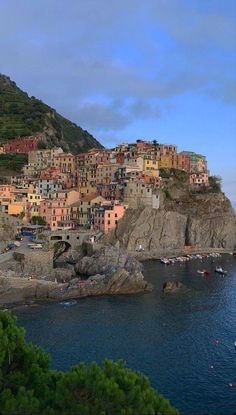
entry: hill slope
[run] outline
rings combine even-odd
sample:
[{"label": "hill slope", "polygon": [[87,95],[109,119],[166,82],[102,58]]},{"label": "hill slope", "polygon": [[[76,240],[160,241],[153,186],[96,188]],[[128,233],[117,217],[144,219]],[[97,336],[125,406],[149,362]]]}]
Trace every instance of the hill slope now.
[{"label": "hill slope", "polygon": [[43,133],[46,137],[48,146],[57,145],[68,151],[77,152],[86,151],[93,147],[102,147],[100,143],[89,133],[70,121],[63,117],[50,107],[34,97],[29,97],[27,93],[23,92],[9,77],[0,74],[0,143],[7,142],[17,136],[24,136],[33,135],[39,133]]}]

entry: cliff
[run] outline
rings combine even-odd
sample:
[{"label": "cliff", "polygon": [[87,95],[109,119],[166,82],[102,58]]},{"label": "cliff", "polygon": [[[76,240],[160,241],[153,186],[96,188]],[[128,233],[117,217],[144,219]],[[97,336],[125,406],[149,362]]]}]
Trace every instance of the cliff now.
[{"label": "cliff", "polygon": [[232,250],[236,248],[236,217],[229,201],[223,193],[189,194],[177,192],[176,196],[170,195],[164,199],[162,204],[159,210],[148,207],[144,207],[137,210],[128,209],[123,219],[119,222],[116,230],[108,235],[105,239],[111,243],[115,243],[119,241],[120,245],[130,251],[136,251],[140,244],[145,252],[154,253],[163,253],[180,249],[185,246],[189,245],[199,248],[224,248]]},{"label": "cliff", "polygon": [[44,135],[48,146],[61,146],[65,151],[80,152],[86,151],[93,147],[102,147],[100,143],[90,134],[74,123],[65,118],[59,114],[55,110],[34,97],[29,97],[27,93],[21,90],[9,77],[0,74],[0,143],[5,143],[17,136],[26,136],[35,135],[39,133]]}]

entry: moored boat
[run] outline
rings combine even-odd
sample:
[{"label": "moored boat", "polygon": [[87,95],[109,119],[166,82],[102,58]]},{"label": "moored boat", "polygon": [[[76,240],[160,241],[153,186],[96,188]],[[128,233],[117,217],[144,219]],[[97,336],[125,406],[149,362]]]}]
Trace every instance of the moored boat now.
[{"label": "moored boat", "polygon": [[170,262],[168,258],[162,258],[164,257],[160,258],[160,262],[164,264],[170,264]]},{"label": "moored boat", "polygon": [[222,267],[221,266],[217,266],[215,270],[215,272],[223,275],[227,274],[227,271],[222,269]]}]

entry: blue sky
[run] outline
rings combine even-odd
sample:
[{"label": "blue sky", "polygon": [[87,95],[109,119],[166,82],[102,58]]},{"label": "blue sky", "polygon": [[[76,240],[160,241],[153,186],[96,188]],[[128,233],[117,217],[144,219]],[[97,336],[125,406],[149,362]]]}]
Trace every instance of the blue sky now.
[{"label": "blue sky", "polygon": [[193,150],[207,156],[211,173],[221,175],[223,179],[223,189],[232,201],[236,201],[236,0],[230,0],[106,0],[0,0],[0,72],[8,75],[25,91],[41,99],[90,132],[106,146],[139,138],[154,139],[164,142],[177,144],[179,149]]}]

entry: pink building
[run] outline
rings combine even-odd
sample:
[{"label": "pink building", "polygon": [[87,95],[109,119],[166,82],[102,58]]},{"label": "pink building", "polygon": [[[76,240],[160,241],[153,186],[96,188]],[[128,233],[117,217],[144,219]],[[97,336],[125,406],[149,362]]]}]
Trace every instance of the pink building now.
[{"label": "pink building", "polygon": [[107,201],[102,204],[100,208],[97,209],[94,218],[94,229],[99,230],[105,233],[107,233],[113,229],[115,229],[119,220],[122,218],[125,212],[128,207],[128,205],[117,203],[113,204]]},{"label": "pink building", "polygon": [[74,225],[73,224],[71,220],[71,210],[66,201],[57,199],[58,200],[44,200],[40,202],[40,216],[44,219],[51,230],[56,230],[59,228],[70,228]]},{"label": "pink building", "polygon": [[194,173],[189,176],[189,182],[191,186],[200,187],[205,187],[209,186],[208,175],[207,173]]}]

